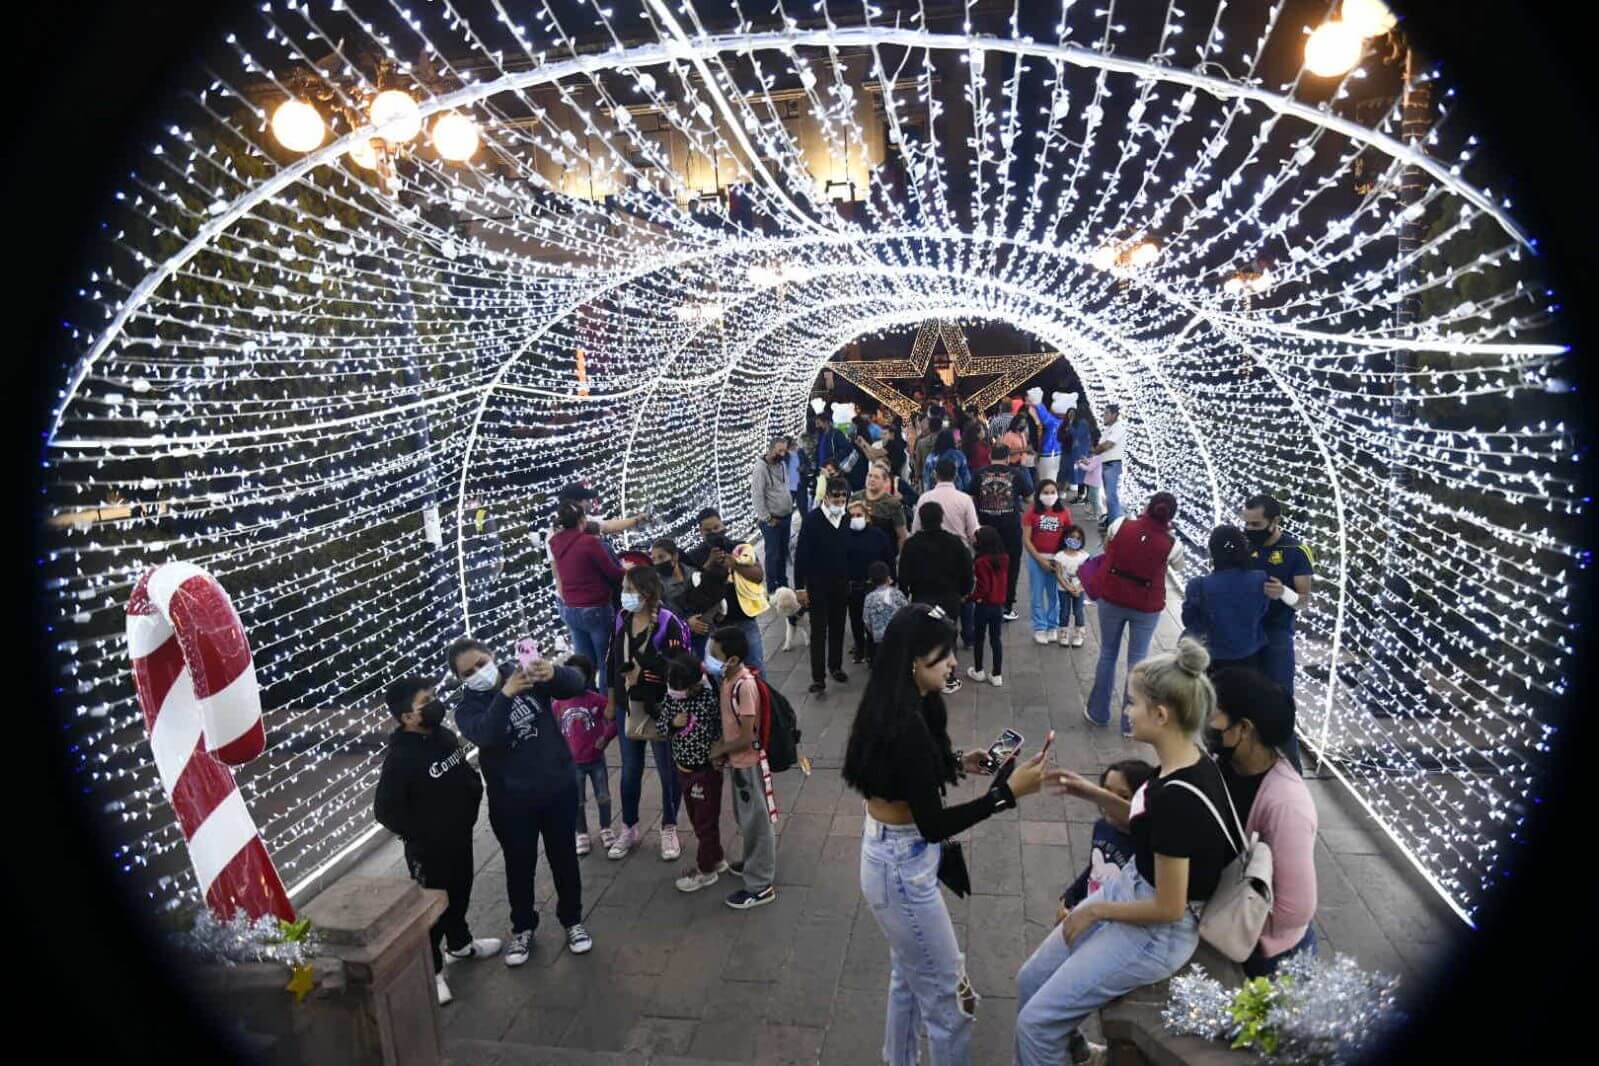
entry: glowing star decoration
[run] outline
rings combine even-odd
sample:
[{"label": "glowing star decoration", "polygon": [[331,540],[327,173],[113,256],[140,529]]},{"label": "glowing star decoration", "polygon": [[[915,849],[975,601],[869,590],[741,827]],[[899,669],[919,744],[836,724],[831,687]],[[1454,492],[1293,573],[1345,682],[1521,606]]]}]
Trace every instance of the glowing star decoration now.
[{"label": "glowing star decoration", "polygon": [[[698,511],[713,505],[738,537],[753,530],[747,468],[774,432],[799,434],[817,376],[850,343],[940,321],[1004,321],[1070,361],[1088,415],[1120,402],[1127,436],[1121,495],[1132,509],[1162,488],[1179,496],[1178,532],[1196,544],[1258,490],[1281,497],[1286,526],[1315,553],[1315,592],[1295,615],[1299,735],[1452,907],[1468,919],[1515,866],[1560,744],[1588,552],[1570,380],[1552,287],[1502,188],[1521,161],[1494,170],[1437,71],[1429,70],[1431,130],[1409,147],[1399,111],[1349,107],[1357,77],[1307,77],[1303,11],[1280,3],[1068,4],[1020,36],[1022,5],[971,6],[968,24],[843,0],[746,6],[657,0],[614,14],[603,3],[517,5],[514,25],[462,5],[346,0],[343,6],[264,4],[192,78],[192,93],[148,105],[170,115],[109,211],[100,253],[86,266],[45,447],[40,624],[49,627],[63,751],[105,822],[126,887],[159,909],[200,901],[186,843],[147,757],[119,609],[145,567],[173,559],[201,565],[223,582],[250,636],[270,744],[236,785],[290,891],[373,834],[370,799],[390,718],[380,705],[383,678],[441,671],[441,649],[468,632],[506,656],[522,636],[552,647],[561,631],[546,544],[560,487],[589,482],[600,515],[653,514],[628,543],[671,534],[693,545]],[[297,99],[362,106],[378,87],[403,93],[377,140],[357,109],[308,152],[288,153],[270,121],[290,84]],[[384,145],[434,132],[447,114],[471,120],[480,141],[468,165]],[[1159,254],[1136,269],[1117,260],[1148,238]]]},{"label": "glowing star decoration", "polygon": [[942,368],[939,373],[946,386],[952,386],[960,378],[997,375],[996,379],[964,398],[962,402],[984,409],[1006,396],[1060,357],[1058,352],[973,357],[963,331],[954,323],[930,319],[922,324],[913,343],[910,358],[860,361],[834,360],[827,366],[856,385],[900,416],[908,418],[917,413],[917,402],[891,385],[891,381],[924,380],[938,343],[942,342],[950,358],[947,375]]}]

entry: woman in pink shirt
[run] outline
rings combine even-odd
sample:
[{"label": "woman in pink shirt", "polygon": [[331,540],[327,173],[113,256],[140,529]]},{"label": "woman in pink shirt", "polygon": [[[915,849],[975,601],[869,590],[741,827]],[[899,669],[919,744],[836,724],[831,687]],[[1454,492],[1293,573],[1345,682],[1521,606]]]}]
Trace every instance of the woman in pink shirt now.
[{"label": "woman in pink shirt", "polygon": [[1280,751],[1294,731],[1294,713],[1291,701],[1278,685],[1255,669],[1234,666],[1218,671],[1212,679],[1218,702],[1209,722],[1206,739],[1221,768],[1223,779],[1249,833],[1256,833],[1271,848],[1273,860],[1273,904],[1259,943],[1243,967],[1248,977],[1270,976],[1286,958],[1299,951],[1316,951],[1316,937],[1312,923],[1318,899],[1313,847],[1319,823],[1314,802],[1302,778]]}]

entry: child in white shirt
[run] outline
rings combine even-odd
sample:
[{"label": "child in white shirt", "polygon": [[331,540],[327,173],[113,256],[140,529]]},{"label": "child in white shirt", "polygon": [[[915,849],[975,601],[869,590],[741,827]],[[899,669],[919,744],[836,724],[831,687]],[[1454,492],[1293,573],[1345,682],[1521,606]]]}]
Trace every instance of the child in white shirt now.
[{"label": "child in white shirt", "polygon": [[[1059,642],[1061,646],[1082,647],[1086,635],[1085,600],[1084,589],[1078,577],[1079,568],[1089,559],[1084,530],[1074,523],[1065,530],[1061,550],[1054,555],[1055,571],[1060,590]],[[1066,625],[1069,620],[1075,624]]]}]

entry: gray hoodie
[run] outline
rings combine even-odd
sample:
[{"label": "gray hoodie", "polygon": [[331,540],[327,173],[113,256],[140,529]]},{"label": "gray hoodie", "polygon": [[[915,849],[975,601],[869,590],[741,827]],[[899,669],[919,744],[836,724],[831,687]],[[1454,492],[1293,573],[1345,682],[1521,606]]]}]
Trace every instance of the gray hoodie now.
[{"label": "gray hoodie", "polygon": [[793,499],[787,485],[787,468],[785,463],[771,463],[764,454],[756,460],[752,472],[752,494],[754,507],[758,520],[766,522],[775,517],[782,518],[790,516],[793,510]]}]

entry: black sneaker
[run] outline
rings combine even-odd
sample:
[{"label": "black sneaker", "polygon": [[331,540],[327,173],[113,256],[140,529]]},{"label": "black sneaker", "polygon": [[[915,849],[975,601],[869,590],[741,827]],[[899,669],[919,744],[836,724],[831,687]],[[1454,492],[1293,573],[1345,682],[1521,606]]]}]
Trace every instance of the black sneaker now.
[{"label": "black sneaker", "polygon": [[841,683],[847,683],[849,679],[848,675],[841,669],[832,671],[831,675],[834,681]]},{"label": "black sneaker", "polygon": [[1003,620],[1009,622],[1018,620],[1020,616],[1013,608],[1007,608],[1002,616]]},{"label": "black sneaker", "polygon": [[826,684],[824,680],[818,680],[812,682],[808,689],[808,693],[817,694],[824,693],[826,688]]},{"label": "black sneaker", "polygon": [[738,876],[743,877],[744,864],[742,860],[737,862],[726,861],[726,866],[728,871]]},{"label": "black sneaker", "polygon": [[741,910],[745,910],[764,905],[771,902],[775,899],[775,887],[769,885],[759,892],[751,892],[747,890],[741,890],[728,896],[725,901],[730,908]]},{"label": "black sneaker", "polygon": [[857,649],[852,651],[850,656],[852,664],[864,664],[866,661],[866,657],[863,651]]}]

